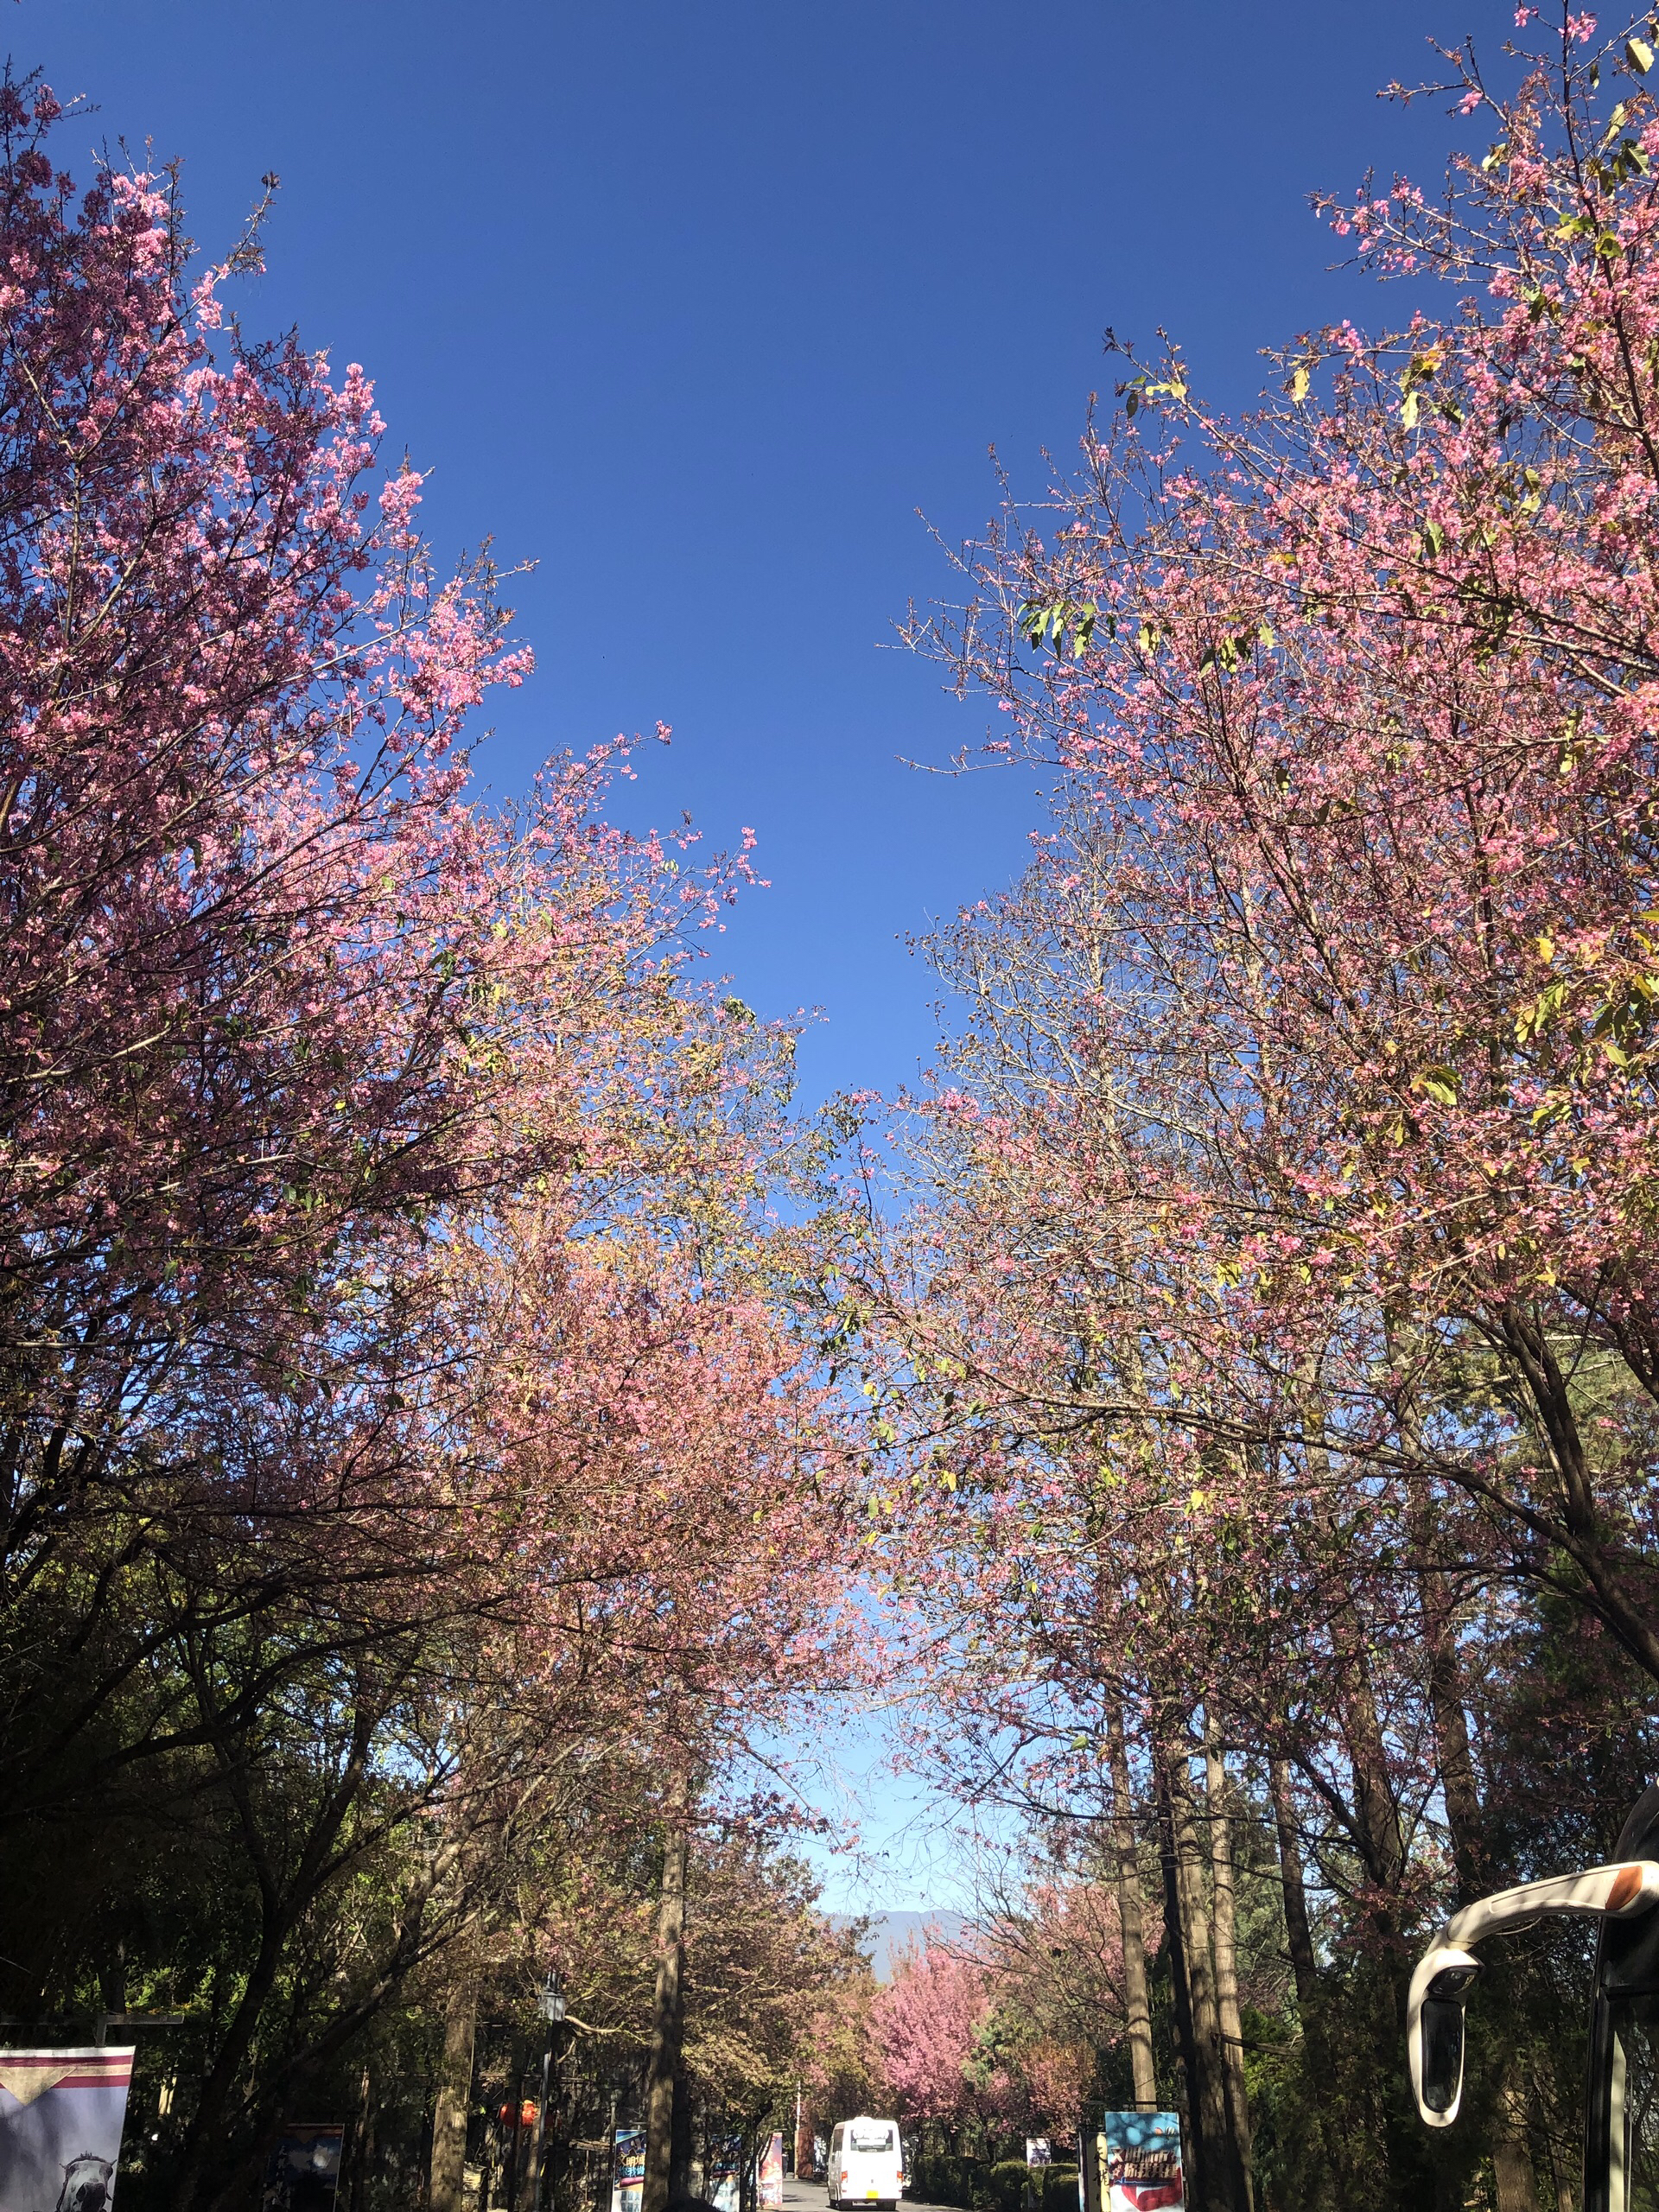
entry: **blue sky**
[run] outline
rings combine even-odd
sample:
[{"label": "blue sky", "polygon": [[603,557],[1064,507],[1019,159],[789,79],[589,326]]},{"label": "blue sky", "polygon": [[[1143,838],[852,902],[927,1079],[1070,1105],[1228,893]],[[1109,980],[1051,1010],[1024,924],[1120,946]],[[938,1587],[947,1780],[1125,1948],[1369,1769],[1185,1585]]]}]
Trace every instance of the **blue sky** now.
[{"label": "blue sky", "polygon": [[[833,0],[831,4],[588,0],[21,0],[7,16],[13,61],[99,105],[60,142],[70,163],[99,137],[181,156],[193,232],[208,251],[229,244],[268,168],[283,182],[266,235],[270,272],[242,308],[252,330],[285,327],[375,376],[391,441],[432,474],[425,521],[447,556],[491,534],[503,559],[539,563],[513,594],[540,672],[504,706],[480,772],[503,792],[521,789],[544,753],[668,721],[676,733],[618,808],[639,827],[690,810],[716,843],[753,824],[772,889],[747,901],[722,944],[739,989],[767,1014],[822,1008],[801,1059],[805,1090],[898,1086],[927,1053],[930,988],[901,938],[1017,871],[1039,808],[1029,774],[918,775],[900,757],[943,760],[983,727],[923,664],[881,646],[906,605],[950,588],[917,509],[952,538],[975,531],[995,504],[991,444],[1023,487],[1042,483],[1041,450],[1072,451],[1090,391],[1111,389],[1101,332],[1179,337],[1211,397],[1238,407],[1256,390],[1258,348],[1347,312],[1375,321],[1386,303],[1331,263],[1306,194],[1351,186],[1368,163],[1437,177],[1452,129],[1437,102],[1402,113],[1375,99],[1377,85],[1428,73],[1427,32],[1500,42],[1513,11],[1487,0],[1288,0],[1130,6],[1122,0]],[[838,1877],[837,1904],[941,1904],[935,1853],[900,1828],[914,1802],[889,1797],[868,1831],[894,1871],[886,1885]]]}]

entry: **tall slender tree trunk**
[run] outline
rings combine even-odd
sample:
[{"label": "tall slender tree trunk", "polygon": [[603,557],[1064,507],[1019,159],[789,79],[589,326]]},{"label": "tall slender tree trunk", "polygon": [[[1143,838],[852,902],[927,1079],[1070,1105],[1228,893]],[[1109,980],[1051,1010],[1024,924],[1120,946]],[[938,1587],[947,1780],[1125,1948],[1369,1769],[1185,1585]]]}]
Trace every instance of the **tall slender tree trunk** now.
[{"label": "tall slender tree trunk", "polygon": [[361,2070],[358,2120],[353,2140],[352,2184],[350,2198],[352,2212],[365,2212],[375,2150],[374,2109],[372,2077],[369,2068],[365,2064]]},{"label": "tall slender tree trunk", "polygon": [[1527,2135],[1524,2097],[1519,2092],[1511,2068],[1500,2093],[1495,2120],[1492,2158],[1497,2212],[1538,2212],[1536,2182]]},{"label": "tall slender tree trunk", "polygon": [[[1300,2027],[1306,2044],[1305,2076],[1311,2082],[1331,2082],[1332,2075],[1316,1956],[1313,1948],[1289,1764],[1276,1755],[1268,1761],[1269,1788],[1274,1813],[1287,1944]],[[1340,2123],[1323,2107],[1317,2114],[1313,2139],[1323,2151],[1328,2185],[1337,2190],[1339,2203],[1351,2162]],[[1317,2202],[1326,2202],[1323,2189]]]},{"label": "tall slender tree trunk", "polygon": [[1200,2067],[1195,2034],[1185,1951],[1186,1935],[1181,1907],[1173,1808],[1168,1762],[1160,1745],[1154,1744],[1154,1764],[1164,1904],[1164,1951],[1170,1962],[1173,2015],[1187,2120],[1186,2202],[1198,2212],[1209,2212],[1206,2146],[1200,2121],[1198,2088]]},{"label": "tall slender tree trunk", "polygon": [[685,2068],[682,2058],[675,2074],[671,2133],[671,2149],[668,2187],[670,2201],[691,2193],[691,2172],[693,2159],[693,2134],[691,2101]]},{"label": "tall slender tree trunk", "polygon": [[1145,1904],[1138,1859],[1132,1789],[1121,1708],[1113,1712],[1109,1721],[1109,1753],[1113,1794],[1112,1831],[1117,1872],[1117,1889],[1123,1955],[1126,2012],[1135,2101],[1138,2109],[1156,2110],[1157,2099],[1149,1994],[1149,1977],[1145,1941]]},{"label": "tall slender tree trunk", "polygon": [[445,2005],[443,2040],[433,2130],[429,2193],[429,2212],[463,2212],[464,2165],[474,2053],[478,1992],[476,1973],[470,1961],[451,1986]]},{"label": "tall slender tree trunk", "polygon": [[[1439,1768],[1460,1904],[1471,1903],[1488,1885],[1483,1810],[1469,1733],[1454,1609],[1442,1576],[1426,1572],[1419,1577],[1420,1602],[1427,1658],[1427,1691]],[[1414,1542],[1421,1556],[1430,1558],[1435,1550],[1434,1525],[1426,1505],[1414,1515]]]},{"label": "tall slender tree trunk", "polygon": [[[1360,1844],[1372,1879],[1384,1892],[1397,1892],[1405,1862],[1405,1848],[1361,1624],[1349,1606],[1342,1605],[1335,1612],[1332,1628],[1342,1688],[1342,1727],[1354,1780],[1356,1820]],[[1392,1932],[1395,1919],[1391,1908],[1384,1906],[1378,1916],[1383,1932]]]},{"label": "tall slender tree trunk", "polygon": [[1304,2031],[1307,2031],[1318,1993],[1317,1965],[1313,1944],[1288,1764],[1283,1758],[1274,1757],[1268,1761],[1269,1785],[1274,1818],[1289,1961]]},{"label": "tall slender tree trunk", "polygon": [[1175,1891],[1190,2008],[1193,2076],[1191,2082],[1192,2107],[1203,2154],[1203,2212],[1249,2212],[1248,2181],[1229,2121],[1224,2047],[1217,1993],[1210,1908],[1205,1894],[1208,1851],[1199,1828],[1185,1730],[1172,1730],[1166,1770],[1170,1810]]},{"label": "tall slender tree trunk", "polygon": [[671,1809],[664,1852],[657,1933],[658,1963],[654,1997],[651,2042],[645,2076],[646,2139],[641,2212],[664,2212],[670,2192],[674,2094],[683,2033],[683,1967],[684,1895],[688,1847],[683,1801]]},{"label": "tall slender tree trunk", "polygon": [[[1430,1711],[1460,1904],[1471,1903],[1490,1885],[1491,1871],[1484,1840],[1484,1820],[1468,1727],[1454,1616],[1440,1578],[1425,1573],[1420,1580]],[[1494,2117],[1492,2157],[1497,2212],[1536,2212],[1536,2180],[1528,2135],[1526,2096],[1512,2062],[1506,2069]],[[1415,1541],[1425,1558],[1433,1548],[1432,1526],[1425,1511],[1417,1516]]]},{"label": "tall slender tree trunk", "polygon": [[1213,1944],[1216,1993],[1232,2164],[1244,2179],[1243,2203],[1252,2204],[1251,2165],[1252,2138],[1243,2058],[1243,2042],[1237,1975],[1236,1873],[1230,1786],[1221,1752],[1218,1729],[1213,1714],[1205,1713],[1205,1765],[1213,1908]]}]

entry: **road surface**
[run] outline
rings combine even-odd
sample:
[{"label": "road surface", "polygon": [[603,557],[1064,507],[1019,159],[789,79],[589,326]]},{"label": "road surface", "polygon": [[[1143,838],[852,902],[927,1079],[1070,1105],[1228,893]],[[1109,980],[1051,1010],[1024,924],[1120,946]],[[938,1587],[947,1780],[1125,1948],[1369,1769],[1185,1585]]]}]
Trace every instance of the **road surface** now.
[{"label": "road surface", "polygon": [[784,2183],[784,2212],[827,2212],[828,2200],[826,2185],[823,2183],[806,2181],[786,2176]]}]

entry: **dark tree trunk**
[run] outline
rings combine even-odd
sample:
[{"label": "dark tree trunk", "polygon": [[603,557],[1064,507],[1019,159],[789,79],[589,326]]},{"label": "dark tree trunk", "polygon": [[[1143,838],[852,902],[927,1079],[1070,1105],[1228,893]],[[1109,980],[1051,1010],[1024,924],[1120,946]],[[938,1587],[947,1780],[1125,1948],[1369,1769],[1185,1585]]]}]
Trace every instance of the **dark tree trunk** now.
[{"label": "dark tree trunk", "polygon": [[477,2005],[477,1984],[469,1966],[452,1986],[446,2001],[439,2086],[434,2120],[429,2195],[429,2212],[462,2212],[465,2154],[471,2094]]},{"label": "dark tree trunk", "polygon": [[1126,2012],[1135,2100],[1138,2108],[1155,2111],[1157,2103],[1144,1921],[1144,1897],[1139,1866],[1131,1782],[1121,1712],[1114,1712],[1109,1724],[1109,1750],[1113,1791],[1112,1831],[1117,1872],[1117,1888],[1123,1949]]},{"label": "dark tree trunk", "polygon": [[658,1964],[654,1996],[651,2043],[645,2074],[645,2114],[646,2144],[641,2212],[664,2212],[670,2195],[676,2075],[679,2069],[683,2029],[683,1985],[684,1891],[688,1847],[683,1809],[672,1815],[664,1852],[657,1934]]},{"label": "dark tree trunk", "polygon": [[1225,2063],[1216,1984],[1210,1911],[1205,1892],[1207,1849],[1199,1830],[1189,1766],[1190,1747],[1182,1731],[1173,1733],[1166,1765],[1176,1893],[1189,1999],[1194,2069],[1192,2088],[1196,2131],[1203,2145],[1204,2212],[1249,2212],[1247,2176],[1240,2162],[1228,2116]]},{"label": "dark tree trunk", "polygon": [[1186,2200],[1195,2212],[1211,2212],[1208,2165],[1198,2094],[1199,2068],[1185,1953],[1185,1930],[1181,1907],[1174,1822],[1167,1763],[1160,1749],[1154,1755],[1154,1774],[1159,1819],[1160,1853],[1164,1896],[1164,1946],[1171,1967],[1173,2005],[1188,2123]]},{"label": "dark tree trunk", "polygon": [[1230,2142],[1230,2170],[1243,2179],[1243,2203],[1248,2207],[1254,2202],[1250,2174],[1252,2139],[1243,2059],[1243,2041],[1237,1981],[1236,1910],[1231,1793],[1213,1717],[1205,1716],[1205,1775],[1213,1908],[1213,1943],[1216,1992]]},{"label": "dark tree trunk", "polygon": [[674,2082],[668,2189],[670,2201],[691,2195],[691,2171],[693,2158],[693,2135],[691,2100],[683,2060],[677,2069]]},{"label": "dark tree trunk", "polygon": [[1275,1757],[1269,1760],[1269,1783],[1274,1816],[1288,1953],[1298,2004],[1305,2031],[1316,2003],[1318,1989],[1317,1967],[1313,1944],[1288,1764],[1282,1758]]}]

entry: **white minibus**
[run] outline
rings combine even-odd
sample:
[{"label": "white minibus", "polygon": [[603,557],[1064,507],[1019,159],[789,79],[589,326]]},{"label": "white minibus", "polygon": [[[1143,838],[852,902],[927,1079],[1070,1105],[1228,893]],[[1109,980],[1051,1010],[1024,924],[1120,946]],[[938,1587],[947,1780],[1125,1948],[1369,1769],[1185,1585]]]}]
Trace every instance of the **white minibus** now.
[{"label": "white minibus", "polygon": [[861,2116],[835,2125],[828,2161],[828,2196],[830,2207],[897,2207],[904,2189],[903,2154],[898,2125],[893,2120]]}]

